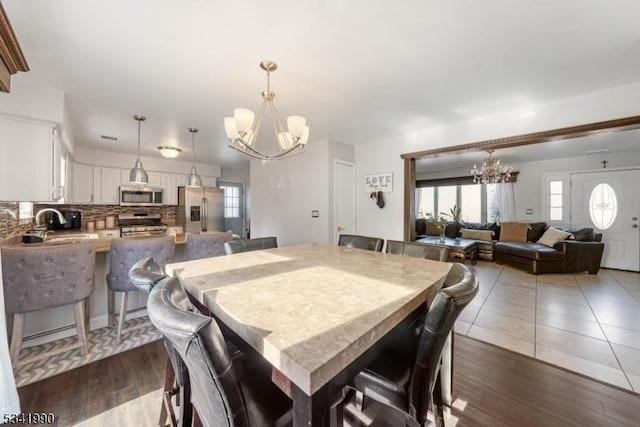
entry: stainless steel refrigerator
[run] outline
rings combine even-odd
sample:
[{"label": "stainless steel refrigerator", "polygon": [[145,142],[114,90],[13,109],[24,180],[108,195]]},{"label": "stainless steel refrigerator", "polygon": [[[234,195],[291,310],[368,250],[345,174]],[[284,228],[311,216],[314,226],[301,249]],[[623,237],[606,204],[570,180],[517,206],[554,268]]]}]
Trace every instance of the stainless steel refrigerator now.
[{"label": "stainless steel refrigerator", "polygon": [[220,189],[212,187],[181,187],[178,187],[178,203],[176,217],[176,225],[181,225],[185,233],[199,233],[205,231],[225,231],[224,226],[224,191]]}]

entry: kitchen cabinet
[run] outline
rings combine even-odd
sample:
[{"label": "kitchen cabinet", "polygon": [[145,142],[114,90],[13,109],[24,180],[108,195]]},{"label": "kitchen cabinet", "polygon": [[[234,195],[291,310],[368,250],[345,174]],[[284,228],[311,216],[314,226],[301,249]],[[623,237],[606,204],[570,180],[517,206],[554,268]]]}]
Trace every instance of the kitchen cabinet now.
[{"label": "kitchen cabinet", "polygon": [[122,182],[122,170],[118,168],[104,167],[99,167],[95,166],[93,172],[93,189],[94,197],[93,202],[97,204],[119,204],[119,188]]},{"label": "kitchen cabinet", "polygon": [[163,186],[162,178],[163,174],[159,172],[157,172],[147,171],[148,179],[148,183],[150,186],[154,186],[161,187]]},{"label": "kitchen cabinet", "polygon": [[59,142],[55,137],[55,126],[50,123],[0,116],[0,200],[11,201],[33,201],[37,202],[56,201],[62,196],[58,183],[60,178],[55,173],[60,169],[55,167],[55,163],[60,161],[59,150]]},{"label": "kitchen cabinet", "polygon": [[201,176],[203,186],[208,187],[217,187],[217,177],[205,176]]},{"label": "kitchen cabinet", "polygon": [[163,198],[163,205],[177,205],[177,196],[178,176],[177,174],[169,173],[163,173],[162,176]]},{"label": "kitchen cabinet", "polygon": [[93,202],[93,193],[94,189],[93,182],[93,166],[79,163],[72,163],[71,170],[71,188],[70,203],[83,203],[85,204]]}]

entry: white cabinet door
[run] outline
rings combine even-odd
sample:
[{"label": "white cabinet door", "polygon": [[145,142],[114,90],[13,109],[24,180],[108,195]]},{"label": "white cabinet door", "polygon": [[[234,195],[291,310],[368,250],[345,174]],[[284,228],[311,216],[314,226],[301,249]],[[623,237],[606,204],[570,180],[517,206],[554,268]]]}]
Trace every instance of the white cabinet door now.
[{"label": "white cabinet door", "polygon": [[163,173],[162,176],[163,198],[163,205],[177,205],[177,195],[178,175],[171,173]]},{"label": "white cabinet door", "polygon": [[162,187],[162,175],[164,174],[157,172],[153,172],[147,171],[148,177],[148,183],[151,187],[152,186]]},{"label": "white cabinet door", "polygon": [[93,166],[84,164],[73,163],[71,169],[71,191],[70,202],[75,203],[93,203]]},{"label": "white cabinet door", "polygon": [[121,183],[121,171],[119,168],[101,167],[94,167],[94,203],[105,204],[119,204],[119,187]]},{"label": "white cabinet door", "polygon": [[53,125],[45,123],[0,117],[0,200],[13,201],[54,201],[54,194]]}]

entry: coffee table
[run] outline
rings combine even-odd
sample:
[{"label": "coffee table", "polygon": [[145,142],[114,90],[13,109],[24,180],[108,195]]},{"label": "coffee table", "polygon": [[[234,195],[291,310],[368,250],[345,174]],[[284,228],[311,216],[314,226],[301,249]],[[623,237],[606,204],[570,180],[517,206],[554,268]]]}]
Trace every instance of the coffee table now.
[{"label": "coffee table", "polygon": [[442,240],[439,236],[433,236],[431,237],[425,237],[416,241],[417,243],[421,243],[443,245],[449,247],[449,254],[450,258],[460,258],[463,264],[468,258],[472,264],[476,263],[475,258],[477,254],[477,245],[475,240],[459,238],[450,238],[446,237]]}]

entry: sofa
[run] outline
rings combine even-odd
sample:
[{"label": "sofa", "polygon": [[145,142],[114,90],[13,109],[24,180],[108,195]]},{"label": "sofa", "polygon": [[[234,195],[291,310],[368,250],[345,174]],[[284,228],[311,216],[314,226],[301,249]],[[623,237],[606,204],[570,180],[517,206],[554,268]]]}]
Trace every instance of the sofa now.
[{"label": "sofa", "polygon": [[[595,233],[592,228],[568,229],[562,229],[548,226],[543,223],[534,223],[539,225],[544,224],[541,237],[535,236],[526,242],[503,239],[494,245],[494,260],[500,264],[509,264],[533,274],[554,273],[573,273],[586,271],[590,274],[597,274],[600,268],[604,247],[601,233]],[[550,228],[567,233],[566,237],[558,239],[554,244],[552,240],[541,243]]]},{"label": "sofa", "polygon": [[[511,265],[533,274],[554,273],[570,273],[586,271],[591,274],[598,274],[605,244],[601,241],[602,235],[590,228],[577,229],[554,227],[552,228],[565,232],[567,236],[552,244],[538,243],[550,227],[546,222],[524,223],[484,223],[450,222],[445,226],[445,236],[452,238],[465,238],[475,240],[477,245],[477,259]],[[439,235],[439,230],[424,219],[417,219],[416,224],[417,239],[427,236]],[[474,238],[473,229],[480,232],[482,238]]]}]

